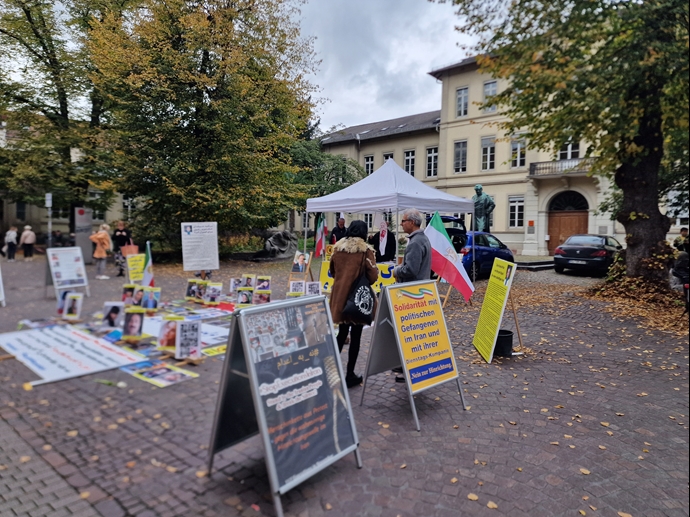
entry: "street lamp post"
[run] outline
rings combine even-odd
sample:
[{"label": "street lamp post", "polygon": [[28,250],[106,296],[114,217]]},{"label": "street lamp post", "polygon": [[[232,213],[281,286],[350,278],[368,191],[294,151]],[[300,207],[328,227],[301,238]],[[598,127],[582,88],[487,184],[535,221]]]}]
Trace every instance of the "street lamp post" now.
[{"label": "street lamp post", "polygon": [[48,224],[47,229],[48,235],[47,240],[48,244],[48,248],[52,247],[52,193],[45,193],[45,206],[48,212]]}]

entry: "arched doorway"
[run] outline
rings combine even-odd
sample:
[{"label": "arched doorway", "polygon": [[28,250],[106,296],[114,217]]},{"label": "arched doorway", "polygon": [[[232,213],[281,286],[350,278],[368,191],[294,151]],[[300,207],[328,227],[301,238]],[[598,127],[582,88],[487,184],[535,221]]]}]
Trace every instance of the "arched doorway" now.
[{"label": "arched doorway", "polygon": [[549,205],[548,220],[548,233],[550,237],[548,244],[549,255],[552,255],[556,247],[564,242],[570,235],[587,233],[588,229],[588,202],[582,195],[577,192],[571,191],[565,191],[555,196],[551,201]]}]

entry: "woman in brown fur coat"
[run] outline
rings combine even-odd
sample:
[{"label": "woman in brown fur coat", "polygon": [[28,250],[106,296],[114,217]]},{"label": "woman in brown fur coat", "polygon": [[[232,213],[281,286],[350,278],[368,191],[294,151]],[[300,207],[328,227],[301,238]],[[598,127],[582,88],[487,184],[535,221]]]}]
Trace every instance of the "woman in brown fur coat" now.
[{"label": "woman in brown fur coat", "polygon": [[365,272],[370,285],[375,283],[378,278],[378,271],[373,250],[366,244],[367,226],[363,221],[353,221],[348,228],[346,236],[335,244],[334,251],[330,264],[330,273],[334,280],[330,301],[330,307],[334,323],[339,325],[337,340],[339,349],[341,353],[349,332],[351,335],[346,373],[346,383],[349,388],[359,385],[362,381],[362,377],[355,374],[354,370],[360,347],[363,325],[347,320],[343,317],[342,312],[345,306],[350,292],[362,273]]}]

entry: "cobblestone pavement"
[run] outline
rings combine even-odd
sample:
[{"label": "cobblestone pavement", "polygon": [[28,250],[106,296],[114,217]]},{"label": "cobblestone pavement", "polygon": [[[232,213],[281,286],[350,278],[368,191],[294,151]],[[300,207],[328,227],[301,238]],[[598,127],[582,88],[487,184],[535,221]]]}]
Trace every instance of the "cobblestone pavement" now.
[{"label": "cobblestone pavement", "polygon": [[[486,281],[480,281],[471,307],[453,296],[445,313],[457,356],[469,410],[465,412],[452,382],[417,395],[416,403],[422,429],[416,432],[405,389],[386,373],[371,378],[361,407],[361,387],[350,391],[365,466],[358,471],[353,457],[346,457],[283,496],[286,515],[303,517],[326,516],[430,516],[487,515],[538,516],[583,515],[688,516],[688,335],[666,333],[648,328],[639,321],[611,317],[606,303],[581,297],[579,290],[598,281],[572,274],[517,272],[514,290],[525,355],[484,364],[470,344]],[[125,390],[93,382],[93,376],[40,386],[26,392],[21,386],[35,376],[16,361],[0,361],[0,420],[21,436],[0,432],[0,462],[15,470],[23,454],[47,463],[53,470],[45,475],[58,476],[73,488],[69,496],[89,491],[86,501],[103,516],[274,516],[261,444],[255,437],[217,455],[211,476],[203,476],[222,360],[212,359],[195,368],[201,377],[166,389],[158,389],[115,370],[94,377],[127,382]],[[13,330],[19,318],[52,314],[55,301],[43,301],[44,262],[2,264],[9,306],[1,311],[0,331]],[[219,278],[247,271],[271,273],[280,290],[287,287],[287,265],[231,263],[224,265]],[[165,298],[182,296],[181,267],[157,267],[157,283],[163,286]],[[113,279],[94,284],[85,310],[94,310],[119,292],[120,281]],[[358,370],[363,370],[368,352],[369,332],[365,332]],[[514,330],[509,307],[502,326]],[[6,484],[13,470],[0,471],[0,483]]]}]

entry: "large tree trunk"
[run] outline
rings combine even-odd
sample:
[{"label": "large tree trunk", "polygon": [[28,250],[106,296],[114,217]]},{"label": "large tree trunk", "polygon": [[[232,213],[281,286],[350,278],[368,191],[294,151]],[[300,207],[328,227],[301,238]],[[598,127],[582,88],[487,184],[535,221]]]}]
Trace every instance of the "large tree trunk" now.
[{"label": "large tree trunk", "polygon": [[643,154],[632,158],[626,155],[615,175],[615,182],[623,191],[622,208],[616,219],[625,226],[627,247],[626,254],[626,275],[631,276],[640,276],[652,282],[667,281],[668,273],[663,260],[655,260],[653,256],[662,252],[666,249],[665,239],[670,226],[670,220],[660,212],[658,204],[658,179],[664,144],[662,133],[661,108],[658,92],[654,95],[649,92],[633,92],[637,96],[648,99],[644,114],[641,118],[639,131],[631,143],[640,148],[644,149]]}]

